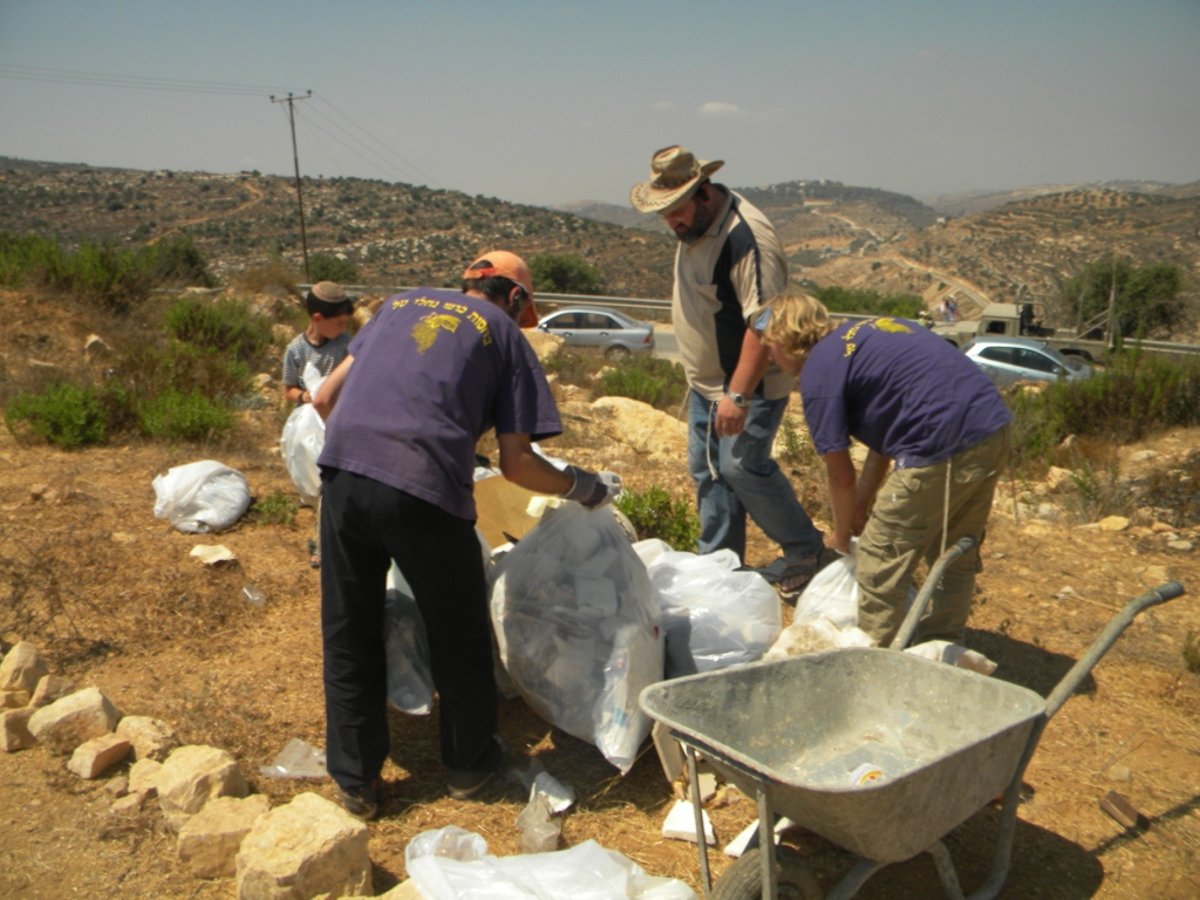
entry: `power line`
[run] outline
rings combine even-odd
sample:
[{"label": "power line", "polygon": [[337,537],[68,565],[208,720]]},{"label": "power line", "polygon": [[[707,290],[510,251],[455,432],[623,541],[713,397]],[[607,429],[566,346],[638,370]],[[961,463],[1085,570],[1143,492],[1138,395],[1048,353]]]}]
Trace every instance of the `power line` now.
[{"label": "power line", "polygon": [[399,160],[404,166],[420,175],[426,184],[445,189],[438,181],[424,172],[420,168],[397,152],[389,145],[373,135],[363,126],[359,124],[323,97],[317,96],[318,103],[323,103],[360,133],[369,141],[381,147],[385,153]]},{"label": "power line", "polygon": [[223,94],[236,96],[259,95],[287,90],[278,86],[254,85],[215,81],[200,81],[183,79],[139,76],[19,65],[0,63],[0,78],[29,81],[174,92]]}]

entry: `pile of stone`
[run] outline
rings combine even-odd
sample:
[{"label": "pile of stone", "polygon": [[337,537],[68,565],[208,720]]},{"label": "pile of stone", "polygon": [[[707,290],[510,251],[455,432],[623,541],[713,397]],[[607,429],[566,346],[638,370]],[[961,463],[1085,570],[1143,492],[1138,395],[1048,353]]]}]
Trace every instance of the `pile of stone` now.
[{"label": "pile of stone", "polygon": [[273,810],[266,795],[252,794],[237,761],[225,750],[205,745],[181,745],[172,727],[153,717],[122,714],[98,687],[77,690],[69,681],[51,673],[32,642],[13,645],[0,662],[0,749],[11,753],[40,745],[54,755],[67,757],[66,768],[81,779],[109,778],[105,788],[114,799],[110,808],[113,815],[130,815],[156,807],[168,828],[177,835],[177,860],[198,878],[236,878],[238,898],[290,898],[371,894],[368,827],[319,794],[305,792]]}]

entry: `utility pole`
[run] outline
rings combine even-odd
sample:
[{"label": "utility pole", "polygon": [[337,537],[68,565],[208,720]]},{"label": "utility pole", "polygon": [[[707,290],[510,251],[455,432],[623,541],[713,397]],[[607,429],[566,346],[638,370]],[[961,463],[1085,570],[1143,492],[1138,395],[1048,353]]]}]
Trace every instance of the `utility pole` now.
[{"label": "utility pole", "polygon": [[305,275],[306,280],[310,280],[308,255],[302,195],[301,181],[294,123],[294,102],[311,98],[312,91],[308,90],[305,96],[295,97],[290,91],[286,98],[277,98],[272,94],[270,98],[272,103],[286,103],[288,107],[289,120],[292,140],[295,171],[295,181],[297,196]]}]

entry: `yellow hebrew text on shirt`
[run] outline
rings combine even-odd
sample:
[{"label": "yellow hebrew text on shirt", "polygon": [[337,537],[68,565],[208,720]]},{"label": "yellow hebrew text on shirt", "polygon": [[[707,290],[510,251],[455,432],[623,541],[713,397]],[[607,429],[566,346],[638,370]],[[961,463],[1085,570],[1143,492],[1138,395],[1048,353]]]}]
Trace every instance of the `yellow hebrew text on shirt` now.
[{"label": "yellow hebrew text on shirt", "polygon": [[419,353],[424,354],[432,346],[441,330],[456,332],[462,320],[455,316],[443,313],[430,313],[422,318],[412,330],[412,336],[416,344]]}]

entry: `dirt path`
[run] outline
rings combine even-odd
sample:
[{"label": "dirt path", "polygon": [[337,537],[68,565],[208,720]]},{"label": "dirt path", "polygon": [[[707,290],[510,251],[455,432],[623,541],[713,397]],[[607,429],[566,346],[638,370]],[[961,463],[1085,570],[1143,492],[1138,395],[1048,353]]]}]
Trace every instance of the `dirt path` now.
[{"label": "dirt path", "polygon": [[231,210],[225,210],[183,220],[173,225],[166,231],[150,238],[145,242],[148,246],[174,234],[180,234],[182,229],[208,221],[215,218],[231,218],[244,211],[252,208],[262,201],[265,195],[261,188],[249,181],[243,181],[240,185],[251,197]]}]

